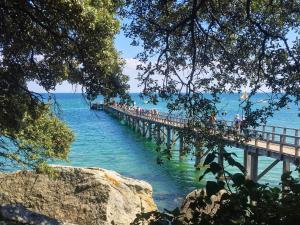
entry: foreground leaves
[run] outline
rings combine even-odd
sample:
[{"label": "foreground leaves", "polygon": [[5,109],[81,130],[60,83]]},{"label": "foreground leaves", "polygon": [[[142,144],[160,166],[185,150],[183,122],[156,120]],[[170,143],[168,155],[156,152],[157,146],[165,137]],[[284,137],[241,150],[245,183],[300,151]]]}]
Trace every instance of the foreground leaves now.
[{"label": "foreground leaves", "polygon": [[26,112],[23,119],[20,123],[20,127],[17,131],[5,129],[2,133],[0,144],[1,149],[0,156],[2,165],[14,165],[20,168],[29,166],[32,168],[41,170],[46,169],[46,163],[50,160],[59,159],[65,161],[70,150],[71,143],[74,139],[74,135],[70,129],[60,120],[48,110],[47,106],[36,119],[29,116]]},{"label": "foreground leaves", "polygon": [[[127,77],[122,72],[123,61],[114,47],[114,37],[119,29],[119,23],[116,17],[116,13],[122,1],[106,0],[102,1],[80,0],[67,0],[47,1],[39,0],[29,1],[5,0],[0,2],[0,134],[2,140],[0,147],[0,164],[6,157],[25,166],[36,167],[41,161],[45,162],[49,157],[65,159],[73,137],[69,129],[46,109],[43,102],[47,102],[44,96],[31,92],[27,86],[29,81],[35,81],[48,92],[53,91],[58,84],[67,81],[75,86],[79,84],[86,99],[93,100],[99,94],[108,97],[120,96],[124,98],[127,97]],[[20,150],[12,150],[12,145]]]}]

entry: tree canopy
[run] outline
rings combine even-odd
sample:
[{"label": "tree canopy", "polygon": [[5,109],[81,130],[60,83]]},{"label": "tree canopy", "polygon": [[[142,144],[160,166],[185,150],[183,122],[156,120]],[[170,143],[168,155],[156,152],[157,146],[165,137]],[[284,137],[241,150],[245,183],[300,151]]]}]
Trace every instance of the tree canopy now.
[{"label": "tree canopy", "polygon": [[[159,97],[167,100],[169,110],[182,112],[188,119],[188,126],[182,133],[190,149],[200,147],[210,151],[204,162],[208,167],[203,174],[212,173],[218,180],[207,182],[206,189],[209,197],[200,196],[192,206],[194,214],[191,221],[184,221],[188,224],[292,224],[299,219],[299,213],[293,207],[300,203],[299,180],[292,177],[291,173],[283,175],[282,182],[287,186],[287,190],[261,185],[245,179],[246,172],[242,165],[235,160],[233,152],[228,152],[225,147],[229,144],[221,137],[229,131],[226,127],[209,119],[212,115],[219,115],[223,112],[218,106],[222,93],[240,93],[243,89],[248,91],[248,96],[239,102],[245,114],[244,128],[257,126],[262,123],[266,123],[268,118],[277,110],[281,109],[291,103],[299,105],[300,99],[300,2],[296,0],[243,0],[239,1],[221,0],[164,0],[151,0],[147,1],[127,0],[127,4],[121,13],[128,21],[124,28],[127,36],[133,39],[132,45],[142,46],[142,51],[136,56],[140,60],[139,71],[139,79],[143,89],[143,94],[155,103]],[[220,200],[220,210],[214,216],[201,214],[201,209],[210,203],[210,196],[222,189],[227,189],[227,194]],[[229,166],[239,167],[240,173],[233,173],[215,161],[221,155]],[[154,224],[165,224],[167,219],[177,225],[176,217],[159,214]],[[265,92],[267,104],[259,106],[256,104],[255,95],[260,92]],[[241,137],[235,132],[236,140],[242,142],[255,134],[245,132]],[[218,131],[214,133],[210,127]],[[155,213],[146,216],[155,216]]]},{"label": "tree canopy", "polygon": [[81,85],[87,99],[91,100],[100,94],[106,96],[125,96],[128,88],[126,76],[122,74],[123,61],[114,47],[114,37],[119,29],[119,22],[116,18],[116,12],[120,5],[120,1],[102,0],[63,0],[53,1],[31,0],[17,1],[5,0],[0,2],[0,128],[1,143],[0,148],[0,162],[7,158],[20,163],[34,167],[50,158],[66,158],[73,136],[72,132],[60,121],[56,117],[43,96],[29,91],[27,85],[27,81],[35,81],[48,92],[54,90],[56,85],[64,81]]},{"label": "tree canopy", "polygon": [[[123,12],[126,17],[130,19],[125,28],[129,37],[133,38],[133,45],[141,45],[144,49],[138,56],[141,62],[139,78],[144,89],[144,95],[151,95],[153,100],[157,96],[173,100],[172,96],[176,95],[183,99],[184,103],[179,108],[192,108],[200,103],[203,105],[202,109],[208,108],[218,102],[220,93],[240,92],[243,87],[250,92],[249,96],[245,101],[246,118],[255,120],[260,118],[262,122],[276,110],[281,108],[292,101],[298,103],[300,99],[299,55],[300,51],[299,31],[300,13],[300,2],[296,0],[288,1],[262,0],[222,1],[193,0],[175,1],[171,0],[163,1],[157,0],[143,1],[127,0],[128,5]],[[251,98],[259,91],[269,92],[268,101],[268,107],[257,110]],[[207,97],[204,93],[211,93],[213,99]],[[206,109],[202,112],[207,113]]]}]

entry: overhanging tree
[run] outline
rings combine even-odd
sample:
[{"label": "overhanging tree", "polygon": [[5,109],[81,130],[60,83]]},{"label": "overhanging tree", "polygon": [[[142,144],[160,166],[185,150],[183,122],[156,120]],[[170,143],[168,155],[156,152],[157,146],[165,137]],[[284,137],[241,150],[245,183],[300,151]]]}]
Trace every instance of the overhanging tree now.
[{"label": "overhanging tree", "polygon": [[[242,87],[247,88],[250,92],[248,97],[240,105],[245,113],[245,128],[251,126],[255,127],[266,122],[268,117],[272,116],[275,111],[281,109],[291,103],[299,104],[300,98],[300,43],[299,39],[300,25],[300,2],[296,0],[244,0],[240,1],[214,0],[185,0],[181,1],[169,0],[151,0],[147,1],[127,0],[127,5],[122,12],[129,20],[125,28],[128,37],[133,38],[133,45],[142,45],[143,51],[137,55],[141,63],[138,67],[140,71],[139,79],[143,88],[143,94],[156,103],[158,96],[169,101],[168,107],[170,111],[183,111],[189,120],[188,126],[183,133],[188,143],[196,147],[200,143],[203,147],[212,150],[205,162],[211,166],[206,172],[211,172],[217,175],[229,175],[235,186],[229,198],[224,199],[223,214],[218,214],[220,220],[209,218],[201,223],[206,224],[236,224],[273,224],[276,220],[278,224],[292,224],[293,219],[300,217],[287,203],[289,199],[293,198],[296,205],[300,203],[298,183],[289,176],[283,177],[283,182],[289,181],[290,188],[287,193],[274,189],[249,182],[244,179],[242,174],[232,174],[214,162],[220,153],[230,165],[239,167],[242,173],[246,173],[243,167],[232,157],[232,153],[226,151],[225,146],[229,144],[221,138],[223,133],[229,130],[221,124],[213,124],[209,117],[213,114],[223,112],[217,107],[220,100],[220,94],[240,92]],[[261,91],[265,91],[268,104],[258,107],[255,103],[255,95]],[[223,181],[209,182],[210,195],[227,186]],[[275,206],[273,212],[264,208],[264,204]],[[208,127],[215,127],[218,132],[215,136]],[[283,208],[287,209],[286,217],[278,212]],[[241,142],[250,137],[252,133],[248,135],[239,137]],[[197,211],[194,220],[195,224],[200,223]],[[265,217],[256,215],[264,212],[269,214]],[[249,199],[253,200],[257,205],[249,204]],[[234,213],[229,213],[234,207],[238,208]],[[199,200],[197,208],[204,204]]]},{"label": "overhanging tree", "polygon": [[[291,102],[298,104],[300,99],[299,54],[300,50],[299,33],[299,1],[254,1],[250,0],[238,1],[215,1],[197,0],[175,1],[156,1],[127,1],[127,7],[123,11],[123,15],[130,19],[125,29],[129,37],[133,38],[133,45],[142,45],[144,50],[138,56],[141,62],[137,69],[140,69],[139,78],[143,87],[143,93],[155,102],[158,96],[169,101],[168,108],[172,111],[183,111],[190,121],[190,131],[186,133],[186,140],[192,144],[195,129],[211,127],[210,115],[223,112],[216,107],[220,100],[220,94],[226,93],[241,92],[241,86],[250,90],[248,98],[240,103],[246,118],[244,126],[256,126],[260,123],[265,123],[268,117]],[[224,144],[217,134],[213,138],[208,129],[203,129],[197,141],[206,144],[210,148],[218,146],[223,149]],[[259,106],[255,103],[255,94],[261,91],[267,91],[266,98],[268,104]],[[221,133],[226,131],[221,126],[217,128]]]},{"label": "overhanging tree", "polygon": [[[193,97],[198,94],[197,99],[208,100],[203,102],[203,108],[218,101],[218,94],[226,92],[240,92],[242,87],[247,87],[250,91],[244,108],[248,120],[263,119],[292,101],[298,103],[300,99],[299,57],[300,45],[299,36],[300,8],[299,1],[257,1],[253,0],[235,1],[208,1],[204,0],[168,1],[128,1],[128,9],[122,12],[131,19],[127,26],[127,35],[134,39],[133,44],[141,44],[145,50],[137,56],[142,63],[139,67],[141,71],[139,78],[144,88],[144,94],[172,99],[172,95],[188,97],[185,108],[199,103]],[[260,90],[267,90],[270,94],[268,100],[268,107],[257,110],[253,108],[252,96]],[[210,93],[211,97],[207,98],[203,93]]]},{"label": "overhanging tree", "polygon": [[105,0],[101,1],[85,0],[62,0],[54,1],[28,0],[20,1],[2,0],[0,4],[0,133],[1,140],[0,147],[0,163],[5,164],[8,160],[23,166],[38,167],[44,164],[45,160],[55,158],[66,159],[73,136],[72,132],[62,121],[58,120],[48,105],[39,94],[28,91],[27,81],[35,81],[48,92],[55,89],[56,85],[66,80],[73,84],[81,85],[87,99],[92,100],[99,94],[110,97],[119,96],[126,96],[127,84],[127,77],[122,74],[122,67],[123,63],[113,45],[115,35],[119,29],[119,23],[116,17],[116,11],[120,5],[119,1]]},{"label": "overhanging tree", "polygon": [[[300,1],[257,1],[253,0],[235,1],[208,1],[204,0],[166,1],[140,1],[128,0],[127,5],[122,12],[124,16],[130,19],[125,28],[127,35],[133,39],[133,45],[143,45],[143,51],[137,55],[141,63],[138,67],[140,71],[139,79],[143,88],[143,94],[149,97],[154,102],[160,97],[169,101],[168,108],[172,111],[183,111],[189,119],[189,126],[186,132],[189,143],[193,142],[195,134],[194,129],[202,129],[197,139],[209,148],[216,146],[223,148],[225,143],[221,141],[220,135],[213,135],[208,128],[212,126],[209,116],[222,112],[217,106],[220,101],[220,94],[227,93],[241,92],[241,88],[247,88],[250,92],[248,97],[240,105],[245,113],[246,119],[243,126],[256,126],[263,122],[276,111],[291,103],[299,104],[300,96],[300,66],[299,61],[300,43],[299,39],[300,17]],[[265,96],[268,104],[257,107],[254,98],[256,93],[262,91],[267,92]],[[227,131],[220,126],[217,131]]]}]

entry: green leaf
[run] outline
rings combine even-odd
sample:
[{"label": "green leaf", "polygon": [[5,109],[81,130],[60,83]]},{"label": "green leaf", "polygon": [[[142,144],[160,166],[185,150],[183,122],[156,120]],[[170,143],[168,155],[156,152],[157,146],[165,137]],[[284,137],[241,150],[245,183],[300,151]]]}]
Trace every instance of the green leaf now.
[{"label": "green leaf", "polygon": [[300,184],[298,183],[299,184],[295,184],[291,186],[291,190],[296,193],[299,194],[300,192]]},{"label": "green leaf", "polygon": [[235,161],[234,165],[240,169],[240,171],[244,173],[246,170],[244,166],[240,163],[236,161]]},{"label": "green leaf", "polygon": [[236,161],[235,161],[230,155],[227,159],[228,164],[232,166],[234,166]]},{"label": "green leaf", "polygon": [[211,172],[214,174],[218,173],[222,171],[222,167],[217,163],[216,162],[212,162],[210,165]]},{"label": "green leaf", "polygon": [[213,163],[213,161],[216,157],[217,156],[213,153],[209,153],[206,157],[204,162],[203,165],[207,165],[211,163],[212,161]]},{"label": "green leaf", "polygon": [[208,197],[210,197],[212,195],[216,194],[220,189],[220,187],[218,183],[216,182],[211,181],[207,181],[206,186],[206,192]]},{"label": "green leaf", "polygon": [[235,186],[240,186],[245,183],[245,176],[243,174],[239,173],[236,173],[232,175],[231,178]]}]

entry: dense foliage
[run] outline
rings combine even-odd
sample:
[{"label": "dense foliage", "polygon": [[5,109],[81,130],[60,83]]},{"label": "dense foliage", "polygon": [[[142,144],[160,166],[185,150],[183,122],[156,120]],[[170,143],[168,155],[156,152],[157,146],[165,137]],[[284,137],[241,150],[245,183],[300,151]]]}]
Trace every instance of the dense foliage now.
[{"label": "dense foliage", "polygon": [[41,170],[47,169],[46,164],[47,160],[56,158],[66,160],[70,145],[74,138],[74,136],[70,129],[54,115],[49,110],[47,105],[44,109],[39,108],[39,114],[37,118],[33,118],[26,112],[19,124],[18,130],[4,129],[1,134],[1,144],[0,142],[1,151],[0,155],[2,159],[1,160],[0,165],[3,169],[6,165],[12,166],[20,166],[27,167],[27,166]]},{"label": "dense foliage", "polygon": [[127,83],[127,77],[122,74],[122,61],[114,47],[114,35],[118,32],[119,23],[115,16],[117,10],[120,5],[119,1],[103,0],[59,0],[55,1],[29,0],[18,1],[12,0],[1,0],[0,5],[0,134],[1,139],[0,152],[0,162],[7,158],[21,164],[36,167],[48,158],[60,158],[65,159],[70,147],[73,136],[70,130],[51,113],[46,101],[42,96],[28,90],[27,81],[35,81],[48,92],[55,89],[56,85],[66,80],[75,85],[81,85],[86,97],[91,100],[99,94],[109,96],[126,95]]},{"label": "dense foliage", "polygon": [[[300,214],[295,207],[299,206],[299,181],[286,174],[291,185],[286,193],[279,189],[253,183],[245,180],[246,172],[242,165],[236,161],[233,153],[227,151],[228,143],[221,138],[229,132],[236,137],[236,141],[243,142],[256,133],[247,132],[247,127],[255,127],[262,123],[266,123],[268,117],[272,116],[275,111],[281,109],[291,103],[299,105],[300,99],[300,42],[299,38],[300,28],[300,0],[244,0],[240,1],[218,0],[184,0],[180,1],[170,0],[152,0],[146,1],[128,0],[127,5],[122,12],[125,17],[130,18],[125,26],[127,36],[133,38],[132,44],[142,46],[144,50],[137,55],[141,63],[138,67],[140,71],[139,79],[143,88],[143,94],[155,103],[159,97],[169,101],[168,107],[171,112],[179,112],[188,117],[188,126],[182,133],[186,142],[187,152],[200,147],[206,152],[210,151],[205,160],[208,167],[204,172],[215,174],[217,181],[209,181],[206,188],[209,196],[216,193],[221,189],[225,189],[230,193],[224,200],[220,209],[214,218],[202,216],[198,213],[197,208],[203,208],[209,201],[200,200],[194,205],[195,211],[193,224],[292,224],[300,218]],[[228,129],[224,124],[211,119],[212,115],[221,116],[224,112],[218,106],[221,94],[239,92],[243,90],[248,90],[248,96],[240,100],[240,107],[244,113],[245,119],[243,123],[243,135]],[[256,104],[255,95],[260,92],[265,92],[267,105]],[[241,173],[234,174],[230,173],[230,166],[237,167]],[[221,156],[229,167],[225,167],[217,162]],[[159,214],[159,218],[168,218],[163,216]],[[168,154],[168,149],[163,151]]]},{"label": "dense foliage", "polygon": [[223,193],[219,198],[215,200],[213,207],[211,210],[207,210],[206,206],[211,207],[211,195],[217,194],[219,190],[219,186],[210,181],[206,185],[207,194],[203,192],[199,194],[195,201],[190,204],[188,213],[181,214],[178,208],[164,213],[160,212],[151,212],[138,215],[133,224],[142,224],[146,221],[151,225],[161,225],[165,224],[184,225],[190,224],[209,225],[285,225],[297,225],[300,218],[298,208],[300,205],[300,185],[299,180],[295,180],[290,173],[282,175],[282,181],[285,185],[284,191],[277,187],[270,187],[267,185],[261,185],[250,180],[246,180],[242,174],[236,174],[233,179],[232,191],[227,189],[228,192]]},{"label": "dense foliage", "polygon": [[[273,1],[267,0],[217,1],[195,0],[175,1],[171,0],[165,1],[156,0],[148,1],[142,1],[128,0],[128,7],[123,12],[125,16],[131,18],[126,27],[127,35],[134,39],[133,44],[143,46],[143,51],[138,56],[141,62],[140,69],[140,81],[144,88],[144,94],[152,97],[153,102],[157,96],[171,100],[177,104],[169,104],[169,109],[186,110],[187,116],[193,116],[192,108],[195,114],[207,114],[212,111],[217,111],[214,104],[219,101],[219,95],[223,93],[240,92],[244,86],[250,93],[243,106],[248,122],[264,122],[266,117],[272,115],[273,111],[283,107],[292,101],[297,103],[300,99],[299,57],[300,47],[299,35],[300,11],[300,1]],[[259,91],[269,91],[267,106],[259,109],[256,108],[252,98]],[[209,97],[204,93],[211,93]],[[202,105],[199,109],[197,105]]]}]

